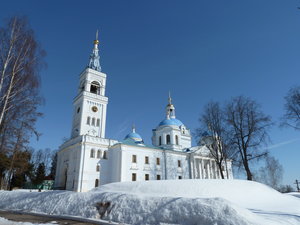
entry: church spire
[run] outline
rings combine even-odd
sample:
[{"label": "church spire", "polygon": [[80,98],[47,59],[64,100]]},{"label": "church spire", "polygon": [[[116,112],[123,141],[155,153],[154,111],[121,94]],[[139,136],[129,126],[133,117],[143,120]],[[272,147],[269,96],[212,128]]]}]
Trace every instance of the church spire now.
[{"label": "church spire", "polygon": [[171,95],[169,90],[168,103],[168,104],[166,108],[166,115],[167,119],[174,118],[175,118],[175,108],[173,104],[172,105],[172,100]]},{"label": "church spire", "polygon": [[96,39],[94,41],[94,47],[91,55],[90,56],[89,65],[88,63],[88,68],[94,69],[95,70],[101,72],[100,59],[98,47],[99,42],[98,37],[98,29],[96,32]]}]

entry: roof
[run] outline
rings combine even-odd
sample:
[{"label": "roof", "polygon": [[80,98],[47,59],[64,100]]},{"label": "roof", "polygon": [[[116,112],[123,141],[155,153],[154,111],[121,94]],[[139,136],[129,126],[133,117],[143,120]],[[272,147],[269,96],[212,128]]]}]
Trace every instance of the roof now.
[{"label": "roof", "polygon": [[136,141],[142,141],[142,138],[138,133],[132,132],[127,135],[126,136],[124,139],[126,140],[127,139],[132,139]]},{"label": "roof", "polygon": [[167,126],[169,125],[182,126],[183,124],[181,121],[175,118],[167,118],[163,120],[159,123],[159,126]]}]

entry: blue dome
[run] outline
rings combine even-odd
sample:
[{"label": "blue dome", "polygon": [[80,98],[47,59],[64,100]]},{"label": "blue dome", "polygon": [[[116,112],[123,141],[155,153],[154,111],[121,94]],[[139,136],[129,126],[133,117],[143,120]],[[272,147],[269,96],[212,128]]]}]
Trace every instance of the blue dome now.
[{"label": "blue dome", "polygon": [[130,133],[127,135],[126,136],[124,139],[133,139],[135,141],[142,141],[142,137],[137,133],[134,132]]},{"label": "blue dome", "polygon": [[175,118],[168,118],[170,119],[165,119],[159,123],[159,126],[170,125],[180,126],[184,124],[179,120]]}]

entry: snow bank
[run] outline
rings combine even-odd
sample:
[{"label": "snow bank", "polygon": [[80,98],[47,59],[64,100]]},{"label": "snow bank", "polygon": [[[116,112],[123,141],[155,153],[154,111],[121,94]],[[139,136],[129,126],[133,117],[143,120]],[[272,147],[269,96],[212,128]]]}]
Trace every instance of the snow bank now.
[{"label": "snow bank", "polygon": [[290,196],[281,193],[263,184],[257,182],[244,180],[200,180],[192,179],[190,180],[166,180],[158,181],[138,182],[134,183],[130,182],[123,182],[121,186],[120,183],[113,183],[91,190],[94,191],[107,191],[114,192],[129,193],[141,195],[179,197],[184,197],[191,198],[195,197],[204,198],[216,198],[214,197],[222,198],[234,203],[240,207],[244,208],[268,211],[276,211],[300,214],[300,201]]},{"label": "snow bank", "polygon": [[0,217],[0,225],[53,225],[58,223],[37,223],[21,222],[17,222],[8,220],[4,218]]},{"label": "snow bank", "polygon": [[300,192],[292,192],[288,193],[285,194],[289,195],[300,198]]},{"label": "snow bank", "polygon": [[300,224],[300,200],[292,196],[284,195],[264,185],[254,182],[235,180],[169,180],[165,181],[127,182],[108,184],[86,193],[78,193],[65,191],[39,192],[8,192],[4,191],[0,192],[0,209],[13,210],[22,210],[30,212],[44,213],[52,215],[68,215],[89,218],[101,219],[130,224],[195,224],[208,225],[212,224],[221,225],[273,224]]}]

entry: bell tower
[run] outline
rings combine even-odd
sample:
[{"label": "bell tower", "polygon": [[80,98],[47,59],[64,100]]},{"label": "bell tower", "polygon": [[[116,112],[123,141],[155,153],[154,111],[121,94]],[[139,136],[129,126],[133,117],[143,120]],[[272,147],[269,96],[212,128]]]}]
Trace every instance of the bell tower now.
[{"label": "bell tower", "polygon": [[71,136],[73,138],[77,136],[86,134],[97,137],[105,138],[106,114],[107,109],[108,99],[105,95],[106,79],[106,74],[101,71],[99,51],[98,47],[99,43],[98,36],[98,32],[97,30],[93,50],[90,56],[89,62],[86,69],[81,73],[80,78],[78,93],[73,102],[74,111],[73,116],[73,123],[72,127]]}]

